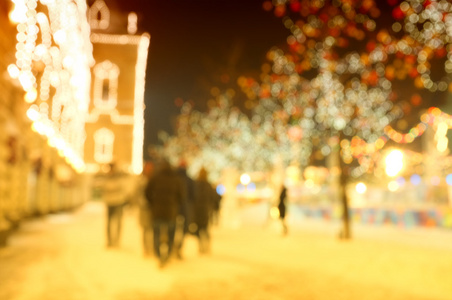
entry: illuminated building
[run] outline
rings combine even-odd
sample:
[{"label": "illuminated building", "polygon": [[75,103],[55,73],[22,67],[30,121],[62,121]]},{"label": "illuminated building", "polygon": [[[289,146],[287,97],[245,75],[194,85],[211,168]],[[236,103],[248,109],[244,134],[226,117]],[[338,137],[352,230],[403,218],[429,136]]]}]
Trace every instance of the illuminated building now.
[{"label": "illuminated building", "polygon": [[137,16],[134,12],[126,15],[111,11],[104,1],[96,0],[88,7],[88,21],[91,27],[90,39],[93,46],[94,63],[91,69],[91,83],[90,102],[85,126],[86,134],[84,153],[84,158],[88,172],[97,172],[101,165],[114,161],[120,164],[130,172],[136,174],[141,173],[143,166],[144,112],[144,89],[147,58],[150,37],[148,33],[137,34]]},{"label": "illuminated building", "polygon": [[86,200],[82,173],[85,168],[83,157],[84,125],[89,100],[90,76],[90,66],[92,62],[92,47],[89,38],[89,27],[86,14],[87,10],[86,0],[9,0],[0,2],[0,48],[2,52],[0,66],[3,76],[0,77],[2,92],[0,96],[0,129],[2,133],[0,140],[0,235],[11,230],[24,217],[46,214],[76,207]]}]

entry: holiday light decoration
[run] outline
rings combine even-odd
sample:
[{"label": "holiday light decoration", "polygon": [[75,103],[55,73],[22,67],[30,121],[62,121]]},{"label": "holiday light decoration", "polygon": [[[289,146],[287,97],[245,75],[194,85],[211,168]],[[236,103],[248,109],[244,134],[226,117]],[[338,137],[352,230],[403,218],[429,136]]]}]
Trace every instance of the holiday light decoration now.
[{"label": "holiday light decoration", "polygon": [[[430,125],[437,133],[438,149],[445,149],[445,123],[450,128],[449,118],[434,107],[422,115],[420,122],[404,133],[399,132],[391,124],[393,120],[403,117],[403,110],[392,101],[395,93],[391,80],[405,80],[411,78],[416,82],[426,72],[415,63],[421,51],[427,47],[422,45],[428,40],[415,40],[407,34],[398,39],[385,28],[381,29],[375,19],[381,15],[376,1],[292,1],[266,1],[263,6],[270,10],[276,7],[274,13],[283,17],[283,24],[293,33],[288,39],[290,53],[276,49],[269,51],[268,56],[271,64],[263,64],[260,82],[252,78],[240,77],[237,82],[252,103],[247,101],[247,107],[253,108],[248,126],[253,127],[254,147],[263,139],[268,150],[267,158],[274,157],[277,152],[287,158],[286,166],[292,158],[305,165],[309,163],[309,156],[324,158],[331,154],[334,147],[340,146],[343,161],[349,164],[356,160],[360,165],[351,172],[352,177],[358,177],[371,170],[376,161],[374,157],[390,140],[400,143],[411,143],[423,134]],[[447,10],[450,6],[447,1],[431,1],[423,3],[422,7],[414,5],[415,1],[408,1],[400,5],[404,12],[400,19],[413,14],[414,8],[419,15],[432,4],[435,9],[443,12],[444,19],[438,20],[434,25],[441,34],[444,45],[449,39],[444,25],[448,16]],[[342,50],[349,44],[350,40],[357,40],[359,45],[364,45],[361,52],[349,52]],[[432,12],[428,12],[422,24],[428,29],[436,18]],[[395,33],[407,30],[398,21],[389,28]],[[433,91],[444,91],[444,84],[437,83],[436,88],[430,89],[423,82],[421,87]],[[289,16],[289,9],[299,14],[302,18],[294,21]],[[418,106],[422,99],[419,95],[411,103]],[[333,138],[342,132],[343,136],[340,140]],[[205,134],[204,138],[208,141],[213,134]],[[411,16],[411,20],[404,23],[414,22],[415,17]],[[198,118],[208,117],[198,113]],[[197,149],[203,148],[202,144],[198,144]],[[241,129],[246,136],[247,129]],[[331,144],[331,138],[336,141]],[[191,118],[188,113],[187,120]]]},{"label": "holiday light decoration", "polygon": [[386,166],[386,172],[388,176],[393,177],[395,176],[402,170],[403,166],[403,153],[399,150],[393,150],[387,155],[385,160]]},{"label": "holiday light decoration", "polygon": [[56,145],[59,151],[74,168],[80,172],[84,169],[83,156],[84,125],[89,99],[90,75],[89,67],[92,62],[92,48],[89,38],[89,27],[86,17],[86,2],[82,0],[65,0],[61,1],[41,0],[13,0],[14,8],[10,15],[10,20],[17,24],[16,62],[8,67],[9,74],[13,78],[17,78],[25,92],[25,101],[31,105],[27,115],[32,116],[33,128],[47,137],[50,145]]},{"label": "holiday light decoration", "polygon": [[[411,51],[417,58],[417,70],[418,74],[416,78],[420,85],[433,92],[438,91],[446,91],[451,82],[449,74],[452,73],[452,57],[449,52],[452,45],[452,5],[449,1],[443,0],[439,1],[433,0],[429,1],[419,0],[408,0],[402,2],[395,10],[395,14],[403,18],[404,24],[401,24],[400,29],[407,33],[411,39],[404,39],[405,45],[409,45],[410,48],[397,47],[399,51],[404,49],[404,52]],[[430,67],[431,65],[430,60],[435,57],[445,57],[444,64],[445,76],[438,80],[432,79]]]},{"label": "holiday light decoration", "polygon": [[137,24],[138,18],[136,13],[132,12],[128,14],[128,21],[127,32],[132,35],[136,34],[138,27],[137,29]]},{"label": "holiday light decoration", "polygon": [[96,0],[91,6],[88,12],[89,16],[89,23],[91,28],[94,29],[106,29],[109,27],[110,23],[110,12],[104,1],[100,0]]},{"label": "holiday light decoration", "polygon": [[93,102],[96,109],[103,110],[114,110],[117,104],[118,84],[118,79],[120,71],[118,66],[107,60],[102,62],[95,65],[93,70],[94,72],[93,96],[94,96]]},{"label": "holiday light decoration", "polygon": [[301,75],[320,68],[323,60],[329,60],[328,68],[336,74],[349,73],[360,74],[362,80],[374,83],[383,75],[381,71],[369,70],[369,65],[375,65],[387,59],[386,54],[380,44],[376,44],[367,53],[349,52],[353,55],[342,55],[344,49],[352,48],[357,50],[363,48],[367,40],[376,37],[379,31],[376,20],[382,14],[374,0],[333,1],[284,0],[280,1],[264,1],[264,10],[273,10],[276,16],[281,17],[285,27],[289,29],[291,34],[286,40],[293,58],[293,69]]},{"label": "holiday light decoration", "polygon": [[[260,116],[260,120],[266,120],[266,115],[273,115],[272,120],[279,120],[270,125],[276,128],[276,123],[282,130],[277,139],[282,139],[288,135],[291,140],[291,151],[287,151],[287,156],[297,160],[303,166],[308,164],[312,156],[322,159],[332,153],[330,142],[332,137],[339,136],[342,131],[345,138],[353,140],[353,147],[349,146],[349,142],[344,141],[340,144],[341,148],[342,159],[348,164],[356,157],[360,158],[359,172],[355,171],[351,176],[358,176],[368,170],[373,160],[360,157],[366,155],[371,155],[376,149],[384,146],[381,138],[384,128],[393,120],[398,117],[398,111],[393,109],[393,105],[389,100],[391,85],[385,78],[381,78],[379,84],[375,86],[370,86],[359,80],[359,74],[350,74],[352,79],[345,83],[341,82],[341,77],[329,71],[329,62],[322,60],[322,66],[317,76],[310,80],[302,77],[293,67],[292,57],[277,49],[269,52],[268,57],[272,60],[273,64],[271,68],[264,68],[267,72],[271,69],[272,74],[266,73],[261,74],[262,84],[251,79],[239,78],[238,83],[247,95],[251,95],[260,100],[252,112]],[[366,152],[361,150],[358,155],[356,142],[359,138],[364,141]],[[353,70],[363,70],[358,62],[351,64]],[[294,139],[295,130],[301,136]],[[298,153],[292,153],[298,147],[302,150]]]}]

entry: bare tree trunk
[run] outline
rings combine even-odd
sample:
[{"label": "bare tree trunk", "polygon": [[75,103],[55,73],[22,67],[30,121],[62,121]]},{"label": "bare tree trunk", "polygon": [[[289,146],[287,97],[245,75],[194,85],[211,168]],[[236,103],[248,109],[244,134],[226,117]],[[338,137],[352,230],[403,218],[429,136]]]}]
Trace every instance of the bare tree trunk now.
[{"label": "bare tree trunk", "polygon": [[351,223],[350,219],[349,206],[348,198],[346,190],[347,185],[349,176],[349,168],[344,162],[341,155],[340,150],[338,154],[339,156],[339,161],[341,172],[340,177],[339,188],[340,198],[342,206],[342,222],[343,220],[342,228],[340,232],[340,239],[351,239]]},{"label": "bare tree trunk", "polygon": [[342,207],[342,216],[343,226],[340,233],[340,238],[345,239],[349,239],[351,238],[350,217],[348,201],[347,192],[346,194],[347,175],[342,175],[345,169],[341,168],[341,172],[342,172],[340,179],[340,195]]}]

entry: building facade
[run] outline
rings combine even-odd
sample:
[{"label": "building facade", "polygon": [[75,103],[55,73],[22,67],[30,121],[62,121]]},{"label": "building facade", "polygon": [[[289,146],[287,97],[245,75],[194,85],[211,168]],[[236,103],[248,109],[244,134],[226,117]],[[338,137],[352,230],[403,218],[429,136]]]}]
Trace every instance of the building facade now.
[{"label": "building facade", "polygon": [[137,16],[134,12],[126,14],[114,9],[114,2],[110,1],[96,0],[88,7],[88,19],[91,29],[90,39],[93,46],[93,54],[94,62],[91,68],[91,79],[90,102],[85,124],[86,136],[84,144],[84,159],[88,172],[95,173],[104,165],[114,161],[120,165],[126,171],[133,174],[141,174],[143,167],[144,113],[144,90],[147,59],[150,37],[147,33],[138,33]]}]

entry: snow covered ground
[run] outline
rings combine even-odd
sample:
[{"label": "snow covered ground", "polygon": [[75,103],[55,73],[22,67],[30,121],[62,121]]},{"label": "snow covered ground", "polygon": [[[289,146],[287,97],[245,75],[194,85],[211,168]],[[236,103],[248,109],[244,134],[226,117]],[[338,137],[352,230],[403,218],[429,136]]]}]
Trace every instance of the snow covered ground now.
[{"label": "snow covered ground", "polygon": [[106,249],[105,244],[104,206],[100,203],[90,202],[72,214],[59,214],[25,222],[11,238],[7,247],[0,249],[0,300],[11,300],[60,299],[71,300],[112,299],[116,300],[165,299],[327,299],[372,299],[452,300],[452,232],[435,229],[406,230],[395,228],[375,228],[354,226],[354,238],[350,241],[341,241],[336,238],[338,224],[305,220],[292,226],[288,236],[282,237],[278,222],[272,220],[264,226],[255,226],[248,224],[233,228],[222,225],[212,228],[212,252],[208,255],[199,255],[196,240],[192,237],[187,238],[182,261],[173,259],[164,269],[160,269],[154,257],[143,257],[140,233],[136,209],[126,210],[122,242],[120,249]]}]

